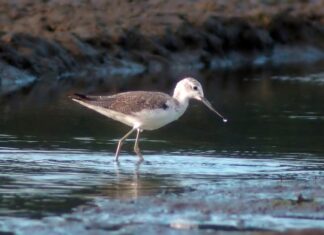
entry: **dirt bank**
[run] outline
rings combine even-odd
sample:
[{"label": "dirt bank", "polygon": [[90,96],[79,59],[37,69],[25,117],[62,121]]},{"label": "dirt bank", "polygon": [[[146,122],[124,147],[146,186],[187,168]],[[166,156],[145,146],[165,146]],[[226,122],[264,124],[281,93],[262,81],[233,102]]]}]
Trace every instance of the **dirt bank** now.
[{"label": "dirt bank", "polygon": [[[114,74],[139,74],[145,72],[158,72],[162,70],[176,68],[189,69],[231,69],[244,66],[262,66],[269,64],[313,63],[324,59],[324,2],[319,0],[299,1],[237,1],[211,0],[189,1],[184,0],[168,1],[157,0],[143,1],[108,1],[98,0],[80,1],[76,0],[70,1],[58,0],[42,1],[23,0],[19,1],[0,1],[0,61],[2,68],[0,72],[1,88],[4,94],[8,89],[5,84],[16,84],[16,89],[35,83],[7,82],[15,78],[6,76],[12,69],[27,76],[33,76],[41,81],[45,77],[55,78],[69,74],[75,75],[88,70],[97,70],[103,79]],[[10,91],[15,90],[11,86]]]}]

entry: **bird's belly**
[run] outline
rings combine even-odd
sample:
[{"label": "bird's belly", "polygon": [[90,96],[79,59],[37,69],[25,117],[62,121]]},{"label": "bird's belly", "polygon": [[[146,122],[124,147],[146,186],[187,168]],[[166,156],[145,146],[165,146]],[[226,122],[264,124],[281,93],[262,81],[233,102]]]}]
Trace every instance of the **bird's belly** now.
[{"label": "bird's belly", "polygon": [[175,110],[169,110],[158,109],[154,110],[144,110],[135,114],[134,114],[140,124],[140,128],[144,130],[154,130],[164,126],[171,122],[172,122],[178,119],[183,113],[179,112]]}]

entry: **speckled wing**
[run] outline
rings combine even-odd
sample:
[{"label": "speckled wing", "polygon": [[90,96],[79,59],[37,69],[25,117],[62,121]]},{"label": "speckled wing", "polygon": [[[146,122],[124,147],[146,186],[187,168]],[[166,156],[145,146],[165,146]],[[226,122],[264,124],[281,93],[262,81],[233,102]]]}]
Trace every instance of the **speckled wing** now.
[{"label": "speckled wing", "polygon": [[151,110],[156,109],[168,109],[167,101],[173,99],[169,95],[159,92],[133,91],[135,92],[130,92],[120,93],[115,95],[109,96],[90,96],[86,95],[76,94],[71,98],[75,99],[80,100],[88,104],[92,105],[122,113],[127,115],[134,113],[139,112],[145,109]]}]

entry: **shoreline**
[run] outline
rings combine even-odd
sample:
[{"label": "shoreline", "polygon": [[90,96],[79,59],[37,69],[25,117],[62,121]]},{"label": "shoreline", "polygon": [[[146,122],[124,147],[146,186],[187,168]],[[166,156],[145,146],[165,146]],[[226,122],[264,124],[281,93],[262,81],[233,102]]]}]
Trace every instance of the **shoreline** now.
[{"label": "shoreline", "polygon": [[93,68],[99,68],[103,80],[115,75],[133,76],[146,73],[157,73],[167,70],[216,70],[261,67],[270,65],[313,64],[324,60],[324,20],[322,3],[318,0],[311,3],[267,3],[263,1],[247,1],[243,3],[205,0],[190,3],[184,0],[170,1],[141,1],[136,3],[112,1],[88,1],[90,2],[52,0],[47,2],[26,0],[18,4],[0,3],[3,10],[0,22],[0,36],[1,94],[7,94],[31,86],[46,77],[60,77],[70,73],[75,75],[92,72]]}]

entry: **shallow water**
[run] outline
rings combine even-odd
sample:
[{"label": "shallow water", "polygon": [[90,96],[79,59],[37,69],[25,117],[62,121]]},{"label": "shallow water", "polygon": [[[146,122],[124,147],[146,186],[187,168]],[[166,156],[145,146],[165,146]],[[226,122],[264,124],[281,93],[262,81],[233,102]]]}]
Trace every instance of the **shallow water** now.
[{"label": "shallow water", "polygon": [[[97,231],[113,227],[118,232],[137,232],[144,225],[151,229],[160,229],[171,234],[176,229],[207,229],[221,230],[268,229],[282,230],[294,228],[324,228],[324,108],[324,74],[319,68],[309,71],[281,70],[246,72],[235,74],[219,74],[207,73],[195,75],[202,80],[206,95],[216,108],[228,118],[229,122],[225,124],[197,102],[193,102],[190,108],[180,120],[156,131],[143,133],[140,144],[146,161],[140,165],[132,151],[133,139],[123,146],[120,165],[113,161],[116,142],[129,128],[103,117],[72,102],[66,97],[71,88],[46,97],[43,86],[37,87],[30,93],[6,100],[0,107],[0,217],[0,230],[28,233],[29,229],[47,234],[56,226],[58,217],[64,233],[65,224],[70,218],[82,221],[69,228],[74,234],[86,225]],[[171,91],[175,81],[159,83],[149,76],[127,81],[112,89],[108,83],[92,90],[81,86],[84,91],[111,91],[142,88]],[[94,208],[99,208],[99,212],[93,212]],[[204,207],[209,209],[205,214]],[[139,206],[133,208],[134,203]]]}]

